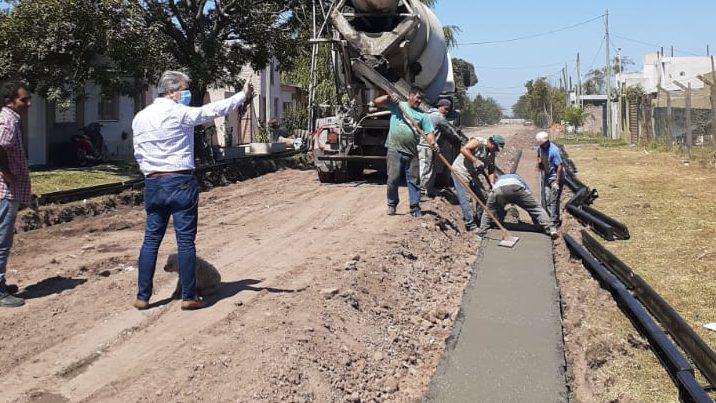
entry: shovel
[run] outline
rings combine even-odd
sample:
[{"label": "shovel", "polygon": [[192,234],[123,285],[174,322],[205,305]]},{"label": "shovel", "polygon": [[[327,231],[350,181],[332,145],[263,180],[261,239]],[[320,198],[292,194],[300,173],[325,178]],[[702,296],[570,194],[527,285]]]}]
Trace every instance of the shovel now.
[{"label": "shovel", "polygon": [[[500,246],[510,248],[514,247],[520,238],[512,236],[507,230],[487,208],[485,205],[468,185],[462,177],[454,173],[452,166],[438,149],[435,153],[445,166],[461,184],[477,202],[481,206],[483,210],[498,227],[502,233],[503,239],[497,244]],[[400,103],[397,103],[398,107],[405,118],[416,132],[430,145],[432,145],[424,132],[406,111]]]}]

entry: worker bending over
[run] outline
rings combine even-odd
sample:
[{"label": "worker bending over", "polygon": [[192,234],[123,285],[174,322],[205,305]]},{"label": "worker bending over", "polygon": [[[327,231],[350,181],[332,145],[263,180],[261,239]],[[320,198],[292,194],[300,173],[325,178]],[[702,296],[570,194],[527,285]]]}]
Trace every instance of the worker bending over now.
[{"label": "worker bending over", "polygon": [[464,146],[452,165],[453,171],[452,178],[463,215],[463,218],[467,231],[475,230],[483,210],[478,206],[476,217],[473,211],[469,192],[461,184],[456,175],[465,181],[471,189],[484,203],[487,199],[478,175],[486,173],[491,184],[495,182],[495,162],[496,154],[505,144],[505,139],[498,134],[487,139],[477,137],[473,138]]},{"label": "worker bending over", "polygon": [[555,227],[561,226],[560,211],[560,203],[562,188],[563,167],[559,149],[557,146],[549,141],[549,136],[547,132],[541,132],[536,135],[536,140],[538,145],[537,154],[538,159],[537,166],[541,172],[543,197],[542,198],[542,205],[549,215],[552,222]]},{"label": "worker bending over", "polygon": [[[487,200],[486,207],[494,217],[504,217],[504,209],[507,204],[513,204],[527,211],[535,224],[539,226],[554,239],[558,238],[558,234],[554,226],[550,221],[548,216],[544,209],[538,204],[524,180],[519,175],[513,174],[506,174],[499,177],[494,184]],[[478,232],[479,237],[485,236],[491,224],[491,220],[488,214],[483,214]]]}]

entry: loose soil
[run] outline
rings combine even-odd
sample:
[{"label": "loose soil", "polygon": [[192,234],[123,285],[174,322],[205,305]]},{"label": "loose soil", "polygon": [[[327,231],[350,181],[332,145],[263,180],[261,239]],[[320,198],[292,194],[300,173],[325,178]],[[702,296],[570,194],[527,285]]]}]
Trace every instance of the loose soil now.
[{"label": "loose soil", "polygon": [[[577,175],[588,186],[598,189],[600,196],[595,203],[595,207],[627,225],[631,234],[631,240],[605,243],[607,247],[629,265],[675,308],[712,348],[716,348],[716,333],[703,329],[702,324],[716,321],[716,276],[712,273],[716,262],[716,252],[713,247],[716,236],[716,171],[712,168],[684,164],[675,155],[625,147],[602,147],[591,145],[566,146],[579,171]],[[676,389],[647,343],[615,304],[610,294],[602,289],[581,264],[571,260],[563,241],[558,241],[555,253],[557,272],[563,298],[563,319],[566,353],[573,396],[576,401],[678,401]],[[578,238],[579,223],[566,214],[563,230]]]},{"label": "loose soil", "polygon": [[[160,251],[152,309],[140,313],[130,307],[136,288],[136,258],[143,234],[144,214],[141,208],[122,207],[98,217],[78,217],[72,222],[18,234],[8,270],[8,281],[19,284],[27,303],[23,308],[0,310],[0,388],[8,401],[401,401],[418,399],[425,391],[451,332],[478,245],[464,232],[459,209],[443,197],[424,203],[425,218],[415,219],[408,216],[406,202],[400,204],[397,217],[385,216],[385,186],[373,181],[334,185],[320,185],[312,171],[286,170],[201,193],[197,253],[222,271],[222,289],[205,310],[184,313],[170,298],[177,277],[161,271],[163,260],[177,248],[170,230]],[[509,153],[504,153],[499,165],[510,166]]]}]

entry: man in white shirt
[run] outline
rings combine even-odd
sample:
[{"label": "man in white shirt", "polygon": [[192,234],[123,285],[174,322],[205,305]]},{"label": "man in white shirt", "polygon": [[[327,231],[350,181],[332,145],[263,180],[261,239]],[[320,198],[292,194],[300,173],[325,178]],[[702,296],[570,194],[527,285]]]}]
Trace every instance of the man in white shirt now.
[{"label": "man in white shirt", "polygon": [[138,276],[138,291],[137,298],[133,305],[138,309],[148,309],[151,295],[158,250],[165,233],[171,215],[177,240],[179,275],[182,287],[182,310],[202,309],[206,305],[196,297],[195,266],[196,259],[195,242],[198,218],[198,184],[193,172],[195,167],[194,156],[194,127],[211,121],[217,117],[224,116],[236,110],[253,97],[253,86],[247,81],[242,91],[229,98],[199,107],[191,107],[191,93],[188,89],[190,78],[182,72],[165,71],[159,81],[158,86],[159,97],[150,105],[136,115],[132,124],[135,156],[141,171],[145,176],[144,201],[147,217],[144,242],[140,250]]}]

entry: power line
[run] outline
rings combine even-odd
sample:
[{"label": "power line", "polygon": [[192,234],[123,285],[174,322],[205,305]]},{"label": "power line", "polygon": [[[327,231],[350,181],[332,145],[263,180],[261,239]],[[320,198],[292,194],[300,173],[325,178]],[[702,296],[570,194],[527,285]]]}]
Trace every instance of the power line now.
[{"label": "power line", "polygon": [[604,46],[606,37],[603,37],[599,47],[595,55],[594,56],[590,66],[588,70],[586,71],[588,72],[592,70],[596,62],[598,56],[600,55],[601,51]]},{"label": "power line", "polygon": [[513,89],[517,89],[524,88],[524,85],[508,86],[504,87],[484,86],[478,84],[477,87],[478,89],[482,88],[483,89],[500,90]]},{"label": "power line", "polygon": [[477,71],[478,70],[518,70],[538,68],[545,68],[549,67],[560,66],[564,64],[563,62],[561,63],[555,63],[542,65],[520,66],[476,66]]},{"label": "power line", "polygon": [[527,39],[531,39],[552,34],[564,31],[578,27],[595,21],[604,17],[604,14],[593,18],[576,24],[539,33],[530,35],[521,36],[509,39],[477,42],[458,43],[458,46],[465,45],[477,45],[496,44],[513,42]]},{"label": "power line", "polygon": [[[643,41],[623,36],[622,35],[612,34],[615,37],[631,42],[639,44],[653,48],[658,48],[662,46],[660,45]],[[701,56],[701,55],[688,51],[681,49],[674,48],[675,52],[677,52],[688,55],[693,56]]]}]

